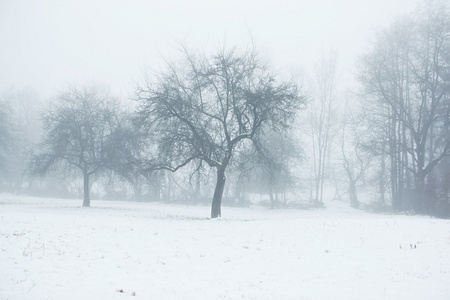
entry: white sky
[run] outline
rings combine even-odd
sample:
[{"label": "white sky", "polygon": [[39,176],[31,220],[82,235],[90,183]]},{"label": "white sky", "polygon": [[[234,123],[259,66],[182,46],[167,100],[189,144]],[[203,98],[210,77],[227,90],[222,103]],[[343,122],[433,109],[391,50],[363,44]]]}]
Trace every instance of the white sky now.
[{"label": "white sky", "polygon": [[337,49],[341,65],[347,70],[354,65],[354,60],[367,46],[375,31],[386,26],[397,16],[414,8],[417,0],[270,0],[227,0],[223,1],[205,0],[153,0],[0,0],[0,92],[11,87],[19,89],[25,86],[32,86],[42,98],[50,97],[69,84],[92,82],[109,85],[114,93],[124,96],[132,89],[133,80],[141,77],[143,67],[159,67],[163,57],[170,58],[178,42],[186,42],[191,48],[212,49],[219,44],[236,45],[248,45],[252,36],[265,56],[277,69],[293,72],[309,68],[318,58],[321,49]]}]

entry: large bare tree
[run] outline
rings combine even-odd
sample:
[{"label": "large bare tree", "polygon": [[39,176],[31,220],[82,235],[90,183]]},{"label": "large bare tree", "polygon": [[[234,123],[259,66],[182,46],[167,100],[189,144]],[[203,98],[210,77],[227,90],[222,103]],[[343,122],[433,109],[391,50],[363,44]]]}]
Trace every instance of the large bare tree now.
[{"label": "large bare tree", "polygon": [[153,80],[149,79],[137,89],[139,108],[138,118],[143,125],[151,126],[158,145],[158,157],[149,161],[150,167],[176,171],[194,161],[201,160],[216,169],[217,176],[211,211],[211,218],[221,217],[221,203],[226,179],[225,172],[237,146],[243,140],[257,141],[266,126],[272,130],[282,130],[289,127],[304,101],[296,84],[291,81],[284,81],[268,70],[267,66],[263,64],[255,51],[240,51],[234,48],[219,51],[214,55],[208,57],[194,54],[186,50],[180,64],[169,63],[166,71],[156,76]]},{"label": "large bare tree", "polygon": [[118,112],[117,102],[109,96],[107,92],[98,86],[86,86],[79,88],[71,88],[57,96],[43,115],[43,139],[34,149],[29,161],[29,172],[35,176],[43,176],[52,171],[66,172],[79,169],[83,175],[84,185],[84,197],[83,206],[90,207],[90,197],[89,192],[91,175],[106,169],[113,169],[118,166],[122,156],[126,156],[123,149],[127,144],[121,123],[121,117]]},{"label": "large bare tree", "polygon": [[442,1],[426,1],[415,13],[398,21],[379,35],[371,50],[364,56],[360,71],[360,78],[365,88],[366,96],[374,101],[365,103],[371,120],[376,120],[372,127],[380,129],[375,137],[379,148],[389,156],[392,202],[395,209],[407,208],[403,202],[406,198],[404,192],[414,188],[416,199],[413,207],[422,211],[431,205],[423,193],[427,176],[443,158],[450,155],[450,139],[448,135],[450,103],[448,97],[450,90],[450,82],[446,71],[450,66],[450,17],[448,5]]}]

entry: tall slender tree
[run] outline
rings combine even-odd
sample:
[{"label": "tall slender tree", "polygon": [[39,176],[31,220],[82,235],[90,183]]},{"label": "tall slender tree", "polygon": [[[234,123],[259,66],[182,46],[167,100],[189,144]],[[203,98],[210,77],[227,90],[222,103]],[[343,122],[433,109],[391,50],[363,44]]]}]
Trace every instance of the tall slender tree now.
[{"label": "tall slender tree", "polygon": [[337,58],[336,53],[332,52],[328,54],[323,53],[320,62],[316,65],[314,77],[313,97],[310,108],[310,122],[312,142],[312,147],[314,179],[314,201],[316,205],[323,205],[323,195],[326,171],[326,161],[329,160],[329,154],[332,141],[333,131],[335,127],[336,121],[338,97],[338,71]]},{"label": "tall slender tree", "polygon": [[361,66],[360,77],[365,89],[366,99],[373,98],[371,109],[372,120],[377,120],[378,126],[385,134],[374,136],[389,157],[392,201],[393,208],[398,209],[408,208],[404,191],[414,188],[416,197],[413,207],[424,212],[431,204],[424,193],[427,176],[445,156],[450,155],[450,140],[445,134],[449,125],[448,113],[450,105],[446,98],[450,88],[450,82],[446,79],[445,71],[450,65],[450,17],[448,5],[442,1],[426,1],[413,15],[399,20],[392,26],[379,35],[372,49],[364,56]]}]

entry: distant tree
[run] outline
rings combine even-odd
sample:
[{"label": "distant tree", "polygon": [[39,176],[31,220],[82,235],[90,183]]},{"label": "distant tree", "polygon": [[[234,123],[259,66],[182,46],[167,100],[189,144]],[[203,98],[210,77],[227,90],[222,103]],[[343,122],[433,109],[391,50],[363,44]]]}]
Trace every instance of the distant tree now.
[{"label": "distant tree", "polygon": [[0,100],[0,174],[6,174],[9,166],[8,161],[8,157],[11,155],[14,144],[13,133],[13,129],[11,119],[11,108],[8,102]]},{"label": "distant tree", "polygon": [[230,50],[223,50],[210,57],[200,57],[185,51],[181,65],[169,64],[167,70],[155,78],[154,83],[149,80],[137,90],[139,105],[138,117],[143,125],[152,126],[157,140],[159,157],[151,162],[153,167],[175,171],[196,160],[201,160],[217,170],[217,179],[211,209],[211,218],[221,217],[221,204],[226,180],[225,172],[237,146],[243,140],[257,141],[260,137],[264,126],[276,131],[289,127],[304,99],[299,93],[297,85],[292,82],[280,80],[276,75],[272,74],[260,60],[255,50],[240,53],[234,48]]},{"label": "distant tree", "polygon": [[90,176],[105,170],[118,169],[124,159],[127,143],[122,125],[123,118],[120,114],[117,102],[98,86],[85,86],[80,88],[71,88],[58,95],[43,114],[43,139],[33,150],[30,159],[28,168],[31,176],[44,176],[53,171],[58,171],[62,173],[71,172],[79,168],[83,176],[84,184],[84,197],[83,206],[90,207]]},{"label": "distant tree", "polygon": [[313,97],[310,107],[310,112],[309,116],[311,132],[314,179],[314,197],[313,202],[319,206],[323,205],[323,194],[326,172],[327,174],[326,161],[328,160],[333,136],[337,131],[333,132],[336,127],[337,104],[338,90],[338,72],[337,55],[332,52],[328,54],[323,53],[320,61],[315,68],[314,80]]},{"label": "distant tree", "polygon": [[343,177],[347,185],[347,191],[350,201],[350,205],[354,208],[360,208],[360,203],[358,195],[357,185],[365,173],[370,161],[370,157],[365,150],[361,140],[363,136],[368,134],[366,126],[359,117],[357,110],[347,102],[345,105],[345,112],[342,120],[340,145],[341,149],[340,163],[345,175]]},{"label": "distant tree", "polygon": [[24,171],[26,168],[26,155],[31,146],[39,140],[41,124],[39,118],[39,109],[40,103],[36,94],[32,89],[28,88],[16,89],[11,88],[4,91],[0,96],[8,107],[8,115],[2,118],[3,122],[9,123],[8,127],[13,128],[14,134],[9,138],[11,151],[8,156],[9,166],[8,175],[4,182],[11,191],[20,192],[22,189],[25,177]]},{"label": "distant tree", "polygon": [[[375,43],[363,58],[360,69],[360,78],[365,90],[364,104],[374,133],[371,148],[389,157],[389,173],[393,208],[397,210],[412,208],[421,211],[427,210],[432,204],[424,194],[427,177],[444,158],[450,155],[449,121],[450,102],[448,98],[450,83],[447,72],[450,66],[450,16],[448,4],[443,1],[424,1],[420,8],[413,14],[399,20],[377,36]],[[411,205],[409,199],[411,195],[410,190],[414,190],[415,202]]]},{"label": "distant tree", "polygon": [[239,173],[236,187],[239,193],[247,190],[246,185],[253,183],[259,184],[261,190],[269,194],[271,208],[273,209],[280,205],[279,194],[286,195],[287,192],[295,187],[297,181],[294,174],[294,168],[298,166],[301,159],[301,150],[297,142],[294,138],[292,132],[277,132],[266,130],[264,136],[261,136],[258,141],[248,145],[237,153],[236,163],[234,167]]}]

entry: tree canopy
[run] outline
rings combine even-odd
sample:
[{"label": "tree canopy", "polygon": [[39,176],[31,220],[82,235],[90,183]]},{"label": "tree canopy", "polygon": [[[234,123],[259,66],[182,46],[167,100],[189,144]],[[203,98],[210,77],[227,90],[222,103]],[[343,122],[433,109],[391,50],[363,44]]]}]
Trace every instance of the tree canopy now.
[{"label": "tree canopy", "polygon": [[255,51],[240,51],[236,48],[219,51],[209,57],[198,55],[185,51],[183,58],[179,63],[169,63],[166,70],[138,87],[137,92],[139,107],[137,117],[141,125],[151,127],[158,147],[158,157],[147,161],[152,168],[159,168],[175,171],[195,160],[201,160],[217,170],[217,181],[212,203],[211,218],[220,217],[222,196],[225,183],[225,171],[230,162],[237,145],[243,140],[258,141],[265,128],[279,132],[290,127],[298,110],[304,104],[304,98],[300,93],[298,86],[292,81],[283,81],[263,64]]},{"label": "tree canopy", "polygon": [[126,144],[125,140],[121,141],[120,138],[125,136],[122,130],[122,120],[117,102],[113,98],[109,97],[107,92],[96,86],[86,86],[79,88],[71,88],[57,96],[43,115],[43,139],[34,149],[30,159],[29,168],[30,174],[34,176],[44,176],[51,171],[68,172],[78,169],[82,172],[84,180],[84,199],[83,206],[90,206],[89,188],[90,184],[89,180],[91,175],[100,171],[113,168],[117,165],[118,153],[123,150]]},{"label": "tree canopy", "polygon": [[426,1],[414,14],[398,20],[378,36],[372,48],[364,55],[360,68],[360,79],[365,89],[366,112],[374,130],[370,147],[379,153],[388,155],[391,159],[390,166],[391,189],[394,208],[400,210],[412,205],[405,202],[412,196],[407,191],[414,190],[416,197],[413,209],[424,211],[431,205],[424,193],[426,178],[439,162],[450,154],[449,120],[450,104],[450,79],[448,75],[450,64],[450,20],[449,7],[440,1]]}]

